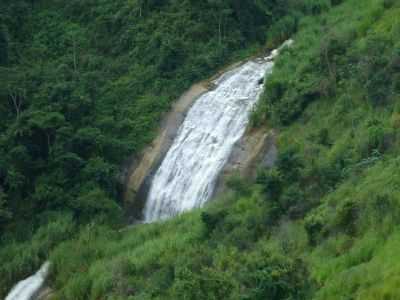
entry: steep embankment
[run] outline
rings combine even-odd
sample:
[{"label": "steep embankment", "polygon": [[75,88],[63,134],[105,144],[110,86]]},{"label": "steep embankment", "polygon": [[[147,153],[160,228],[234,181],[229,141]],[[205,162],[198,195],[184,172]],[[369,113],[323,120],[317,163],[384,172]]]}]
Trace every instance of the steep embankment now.
[{"label": "steep embankment", "polygon": [[[119,167],[130,156],[136,157],[144,147],[152,141],[164,112],[170,109],[173,101],[195,82],[211,76],[220,67],[250,55],[264,46],[266,30],[293,8],[282,2],[282,6],[258,1],[155,1],[151,0],[130,1],[120,0],[84,1],[0,0],[0,149],[0,262],[0,297],[4,296],[15,283],[35,272],[57,244],[77,234],[81,228],[93,224],[117,227],[123,226],[120,176]],[[278,33],[271,41],[286,38]]]},{"label": "steep embankment", "polygon": [[[118,233],[101,228],[86,228],[77,239],[64,243],[53,254],[54,267],[52,281],[60,296],[69,299],[95,299],[102,297],[121,299],[222,299],[336,299],[340,298],[367,299],[396,299],[399,294],[397,282],[400,275],[400,267],[397,262],[399,227],[400,178],[398,174],[399,136],[399,57],[400,9],[395,1],[366,0],[362,2],[350,0],[319,16],[306,19],[302,22],[294,47],[278,60],[275,72],[268,82],[264,101],[254,119],[255,125],[266,119],[279,129],[277,166],[271,170],[260,170],[255,184],[235,177],[228,183],[234,192],[223,194],[220,200],[199,211],[192,212],[165,223],[138,226],[129,231]],[[70,252],[77,252],[77,256],[69,257]]]},{"label": "steep embankment", "polygon": [[[275,169],[259,170],[256,183],[236,177],[227,182],[232,191],[223,193],[220,200],[199,211],[195,211],[161,224],[143,225],[121,232],[101,226],[81,226],[79,235],[71,235],[76,231],[70,217],[58,218],[56,225],[51,223],[35,234],[32,243],[11,244],[1,250],[1,267],[0,288],[8,287],[40,262],[50,251],[53,264],[50,283],[57,291],[56,299],[265,299],[398,299],[400,267],[398,258],[400,208],[399,133],[400,7],[396,0],[332,1],[337,6],[327,11],[331,1],[305,1],[314,5],[307,7],[314,16],[302,19],[294,47],[279,59],[273,75],[268,82],[264,99],[253,119],[254,124],[269,123],[269,127],[279,128],[278,146],[279,152]],[[285,30],[291,23],[290,17],[280,23]],[[68,240],[60,244],[61,236]]]},{"label": "steep embankment", "polygon": [[[283,50],[293,44],[293,40],[288,40],[278,48],[267,54],[236,63],[224,69],[207,81],[195,84],[179,98],[161,123],[161,129],[152,144],[145,149],[135,162],[127,162],[124,199],[128,216],[133,216],[132,221],[144,220],[148,214],[154,214],[146,202],[152,202],[156,196],[158,204],[168,206],[169,216],[201,206],[213,196],[223,193],[226,188],[226,178],[237,175],[254,178],[258,166],[272,167],[277,158],[276,135],[273,130],[247,128],[249,115],[260,97],[266,77],[272,73],[274,61]],[[159,198],[162,193],[166,197],[170,188],[172,189],[164,204]],[[157,189],[157,180],[161,180],[162,186]],[[185,201],[192,204],[184,206]],[[197,178],[193,183],[190,178]],[[146,204],[147,212],[144,212]]]}]

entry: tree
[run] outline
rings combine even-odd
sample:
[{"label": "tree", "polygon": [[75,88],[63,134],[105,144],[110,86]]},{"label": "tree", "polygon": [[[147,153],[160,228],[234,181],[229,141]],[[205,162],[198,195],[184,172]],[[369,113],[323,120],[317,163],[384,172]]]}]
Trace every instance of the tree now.
[{"label": "tree", "polygon": [[8,62],[8,39],[6,35],[5,29],[0,24],[0,66],[2,65],[6,65]]},{"label": "tree", "polygon": [[232,14],[232,10],[227,1],[221,0],[208,0],[208,3],[211,5],[212,9],[212,14],[217,23],[218,29],[218,42],[220,46],[224,37],[224,32],[225,20],[226,20],[228,16]]},{"label": "tree", "polygon": [[31,137],[37,137],[41,136],[44,137],[45,145],[41,145],[40,141],[36,138],[31,142],[38,144],[42,151],[41,151],[44,156],[51,155],[52,146],[55,141],[57,129],[61,128],[64,124],[65,120],[63,115],[57,112],[33,111],[28,114],[26,124],[25,132],[30,134]]},{"label": "tree", "polygon": [[9,101],[15,112],[16,118],[18,120],[23,109],[26,104],[27,94],[26,81],[25,70],[17,67],[11,68],[0,67],[0,78],[2,85],[0,88],[0,94],[2,94],[9,99]]},{"label": "tree", "polygon": [[12,215],[11,214],[7,207],[7,196],[4,192],[1,186],[0,187],[0,237],[2,232],[1,227],[10,219]]},{"label": "tree", "polygon": [[104,159],[97,157],[90,159],[85,167],[82,171],[82,174],[87,181],[91,180],[94,181],[111,195],[115,195],[115,191],[113,190],[114,184],[113,180],[115,177],[116,171],[113,165],[107,163]]},{"label": "tree", "polygon": [[89,183],[84,187],[82,187],[82,191],[79,196],[75,199],[72,204],[73,208],[77,215],[82,221],[87,222],[88,220],[92,220],[97,217],[108,219],[110,223],[116,223],[120,221],[121,214],[121,210],[117,203],[107,196],[105,192],[101,189],[95,185]]},{"label": "tree", "polygon": [[277,165],[277,166],[283,177],[288,182],[297,180],[299,178],[300,174],[300,170],[302,169],[303,165],[303,164],[299,157],[297,153],[299,151],[293,147],[289,147],[291,148],[285,149],[279,154]]},{"label": "tree", "polygon": [[283,184],[283,180],[282,176],[279,171],[275,168],[274,169],[263,171],[257,176],[257,183],[262,185],[264,191],[268,196],[270,201],[278,202],[282,192]]},{"label": "tree", "polygon": [[74,24],[71,25],[67,27],[67,40],[72,44],[71,55],[72,53],[73,67],[74,71],[77,72],[78,68],[78,58],[79,52],[78,54],[80,44],[82,44],[82,33],[81,29],[78,25]]},{"label": "tree", "polygon": [[269,5],[264,2],[266,1],[244,0],[230,0],[234,17],[236,20],[243,35],[246,39],[257,40],[262,41],[265,37],[265,30],[261,29],[265,27],[273,19],[269,17],[270,15],[270,10]]}]

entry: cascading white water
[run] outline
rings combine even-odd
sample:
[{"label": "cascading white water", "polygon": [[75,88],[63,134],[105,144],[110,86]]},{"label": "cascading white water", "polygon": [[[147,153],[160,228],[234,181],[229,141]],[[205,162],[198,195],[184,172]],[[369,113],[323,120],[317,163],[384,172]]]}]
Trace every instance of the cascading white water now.
[{"label": "cascading white water", "polygon": [[[250,61],[235,69],[224,74],[214,82],[216,88],[200,97],[189,111],[171,147],[153,179],[145,209],[145,222],[151,222],[168,218],[183,212],[202,205],[210,198],[219,173],[227,161],[234,145],[243,136],[249,117],[249,113],[261,94],[263,86],[263,78],[272,72],[273,60],[279,53],[279,49],[292,44],[293,40],[288,40],[280,48],[273,51],[270,56],[254,61]],[[46,261],[37,273],[16,284],[4,300],[33,300],[43,286],[48,275],[50,263]]]},{"label": "cascading white water", "polygon": [[49,262],[45,262],[42,266],[39,271],[33,275],[24,280],[23,280],[16,284],[8,295],[5,300],[30,300],[34,298],[42,287],[45,281],[49,271],[49,266],[50,266]]},{"label": "cascading white water", "polygon": [[[261,94],[263,87],[263,78],[272,72],[273,58],[280,52],[277,48],[269,57],[248,62],[226,73],[214,82],[217,88],[202,95],[189,111],[172,145],[153,178],[144,211],[145,222],[151,222],[166,219],[188,210],[201,206],[211,197],[218,176],[228,159],[235,144],[244,134],[251,110]],[[282,46],[289,46],[293,41],[288,41]]]}]

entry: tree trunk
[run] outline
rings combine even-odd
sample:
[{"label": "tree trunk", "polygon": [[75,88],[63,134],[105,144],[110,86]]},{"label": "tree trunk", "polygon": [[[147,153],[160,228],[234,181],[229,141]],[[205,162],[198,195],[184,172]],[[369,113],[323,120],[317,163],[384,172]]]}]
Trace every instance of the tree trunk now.
[{"label": "tree trunk", "polygon": [[10,94],[16,114],[16,118],[19,119],[21,106],[22,104],[22,100],[18,99],[20,98],[16,92],[11,92]]},{"label": "tree trunk", "polygon": [[73,44],[73,56],[74,70],[76,73],[77,69],[77,61],[76,46],[76,42],[74,39]]},{"label": "tree trunk", "polygon": [[221,45],[222,41],[222,34],[221,30],[222,32],[221,28],[222,18],[220,15],[218,22],[218,33],[219,41],[219,45]]}]

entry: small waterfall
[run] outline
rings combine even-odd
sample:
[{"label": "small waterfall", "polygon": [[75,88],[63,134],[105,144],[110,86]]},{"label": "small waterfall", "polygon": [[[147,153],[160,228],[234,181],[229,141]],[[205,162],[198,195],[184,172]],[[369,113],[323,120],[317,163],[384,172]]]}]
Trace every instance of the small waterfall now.
[{"label": "small waterfall", "polygon": [[48,261],[42,265],[39,271],[38,271],[33,275],[24,280],[23,280],[16,284],[8,295],[4,300],[31,300],[35,298],[40,290],[42,288],[48,274],[50,265]]},{"label": "small waterfall", "polygon": [[291,46],[292,40],[286,42],[282,47],[272,52],[270,56],[248,62],[220,76],[214,83],[217,88],[202,95],[191,108],[179,130],[173,144],[163,160],[152,181],[144,211],[145,223],[169,218],[188,210],[202,206],[212,195],[216,181],[221,170],[229,158],[234,145],[243,135],[247,126],[250,112],[256,103],[263,89],[263,78],[272,72],[273,60],[283,46]]},{"label": "small waterfall", "polygon": [[[200,97],[189,111],[171,147],[160,166],[153,179],[144,212],[146,222],[151,222],[166,219],[188,210],[202,206],[211,196],[219,173],[227,161],[234,145],[244,134],[251,110],[258,100],[263,88],[264,78],[272,72],[273,61],[283,47],[292,45],[293,41],[289,39],[279,48],[271,52],[271,56],[248,62],[224,74],[212,83],[217,87]],[[49,272],[50,263],[46,261],[35,274],[17,283],[4,300],[31,300],[36,299],[45,282]]]}]

